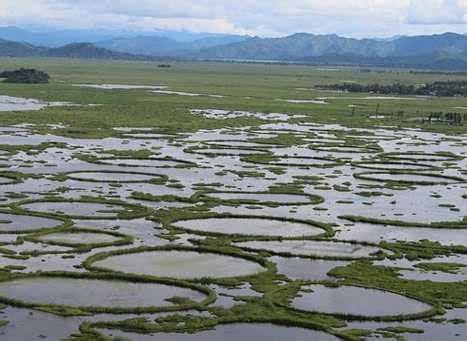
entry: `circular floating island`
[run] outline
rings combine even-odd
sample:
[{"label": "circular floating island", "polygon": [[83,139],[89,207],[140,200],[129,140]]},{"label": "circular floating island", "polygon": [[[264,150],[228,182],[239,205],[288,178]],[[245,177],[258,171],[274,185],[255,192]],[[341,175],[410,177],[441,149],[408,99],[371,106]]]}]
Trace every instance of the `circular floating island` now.
[{"label": "circular floating island", "polygon": [[160,182],[164,180],[165,176],[156,174],[135,172],[104,171],[81,171],[77,172],[67,173],[68,178],[73,180],[94,182],[115,183],[132,183],[155,182]]},{"label": "circular floating island", "polygon": [[381,150],[380,148],[365,146],[341,144],[332,145],[334,144],[322,144],[320,145],[316,144],[309,147],[312,149],[318,151],[326,152],[341,153],[354,153],[367,154],[380,152]]},{"label": "circular floating island", "polygon": [[185,167],[194,166],[194,164],[190,162],[186,161],[172,159],[154,158],[140,158],[136,159],[132,158],[101,158],[96,161],[101,164],[129,167],[145,167],[160,168],[181,167]]},{"label": "circular floating island", "polygon": [[439,169],[432,165],[427,164],[404,162],[395,162],[390,161],[386,162],[382,161],[363,161],[361,162],[353,162],[352,165],[353,166],[361,168],[378,170],[389,171],[427,171]]},{"label": "circular floating island", "polygon": [[64,221],[59,220],[55,219],[42,217],[31,215],[24,215],[5,213],[0,213],[0,233],[24,233],[37,232],[42,230],[53,229],[65,224]]},{"label": "circular floating island", "polygon": [[281,237],[292,237],[315,236],[320,235],[326,232],[322,227],[315,226],[310,223],[300,221],[257,217],[259,218],[245,217],[223,217],[219,218],[210,218],[200,219],[180,220],[170,224],[175,227],[184,229],[195,233],[198,232],[212,234],[235,235],[258,236]]},{"label": "circular floating island", "polygon": [[30,212],[45,213],[53,214],[58,216],[62,216],[74,219],[128,219],[139,218],[148,214],[145,208],[140,206],[127,204],[94,202],[80,201],[34,201],[19,205],[20,208]]},{"label": "circular floating island", "polygon": [[317,204],[323,202],[324,199],[316,195],[302,194],[280,193],[258,192],[212,192],[210,193],[206,193],[205,196],[218,199],[225,201],[229,201],[241,203],[261,204],[284,205],[296,205]]},{"label": "circular floating island", "polygon": [[178,136],[174,135],[164,134],[158,133],[126,133],[121,135],[124,138],[143,139],[172,139]]},{"label": "circular floating island", "polygon": [[405,153],[389,153],[381,154],[380,157],[390,159],[397,160],[420,161],[429,161],[433,162],[454,161],[462,160],[463,158],[462,156],[456,155],[448,152],[444,153],[434,153],[412,152]]},{"label": "circular floating island", "polygon": [[5,185],[17,183],[17,180],[13,178],[2,176],[0,176],[0,185]]},{"label": "circular floating island", "polygon": [[285,146],[271,144],[251,142],[238,140],[216,140],[214,141],[210,141],[204,142],[204,144],[217,148],[223,148],[225,147],[230,148],[234,147],[243,148],[264,149],[275,148],[282,148]]},{"label": "circular floating island", "polygon": [[359,259],[360,258],[373,258],[384,255],[384,251],[380,248],[372,246],[367,246],[356,244],[340,242],[303,240],[286,240],[284,241],[253,241],[238,243],[234,244],[241,248],[257,251],[266,251],[271,253],[280,255],[282,254],[286,255],[319,258]]},{"label": "circular floating island", "polygon": [[384,182],[391,182],[407,184],[422,185],[444,185],[448,184],[461,183],[467,180],[458,177],[446,176],[438,174],[423,174],[411,172],[393,172],[366,172],[354,174],[355,178],[363,180],[375,181]]},{"label": "circular floating island", "polygon": [[172,284],[153,282],[139,282],[135,280],[129,281],[91,278],[84,277],[45,276],[32,276],[0,282],[0,301],[16,301],[21,306],[40,308],[45,306],[52,308],[70,307],[89,312],[129,312],[141,310],[153,311],[164,310],[172,310],[177,307],[176,303],[169,300],[176,297],[184,297],[201,304],[207,297],[206,293],[191,288],[177,286]]},{"label": "circular floating island", "polygon": [[269,151],[257,149],[252,149],[230,148],[218,148],[212,147],[210,148],[204,148],[185,150],[188,152],[204,155],[213,156],[238,156],[247,155],[264,154],[268,154]]},{"label": "circular floating island", "polygon": [[248,276],[256,274],[267,270],[263,266],[258,263],[243,258],[214,253],[196,251],[196,249],[178,250],[152,250],[142,251],[138,249],[133,249],[124,254],[109,254],[99,257],[97,261],[91,263],[91,269],[121,272],[136,275],[148,275],[158,277],[163,277],[183,279],[217,278],[240,277]]},{"label": "circular floating island", "polygon": [[69,231],[47,233],[43,233],[27,237],[28,240],[54,245],[59,245],[71,247],[85,247],[90,249],[93,248],[104,247],[108,246],[130,244],[132,241],[132,237],[123,235],[115,232],[99,232],[82,229],[67,230]]},{"label": "circular floating island", "polygon": [[371,318],[386,317],[401,317],[426,313],[433,309],[430,305],[395,293],[378,290],[351,286],[329,287],[322,285],[311,285],[303,288],[307,292],[300,292],[299,296],[292,301],[292,307],[298,310],[312,312],[317,312],[335,315],[361,317]]},{"label": "circular floating island", "polygon": [[336,159],[332,158],[324,157],[317,157],[295,156],[285,156],[277,157],[277,156],[272,159],[267,161],[255,160],[250,160],[246,159],[245,161],[255,163],[264,164],[272,166],[297,167],[305,167],[328,168],[338,166],[342,164],[341,162]]}]

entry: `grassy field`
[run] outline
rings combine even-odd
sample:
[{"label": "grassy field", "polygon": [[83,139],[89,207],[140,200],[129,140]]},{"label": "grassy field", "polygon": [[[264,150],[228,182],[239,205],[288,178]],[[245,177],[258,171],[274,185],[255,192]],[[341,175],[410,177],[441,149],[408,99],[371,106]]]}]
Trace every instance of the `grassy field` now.
[{"label": "grassy field", "polygon": [[[338,94],[310,89],[319,84],[328,84],[350,81],[362,83],[391,83],[418,84],[440,80],[467,79],[466,75],[419,73],[412,73],[406,70],[374,70],[370,72],[352,68],[327,69],[308,66],[255,64],[174,62],[171,68],[159,68],[157,63],[114,61],[93,61],[54,59],[0,59],[0,70],[27,67],[37,68],[48,72],[52,78],[51,83],[44,85],[28,85],[0,84],[0,94],[40,99],[47,101],[68,101],[80,104],[101,104],[100,106],[84,107],[52,107],[38,112],[0,113],[0,124],[7,125],[27,122],[41,125],[59,123],[66,124],[69,128],[56,132],[63,135],[104,136],[111,134],[111,127],[120,126],[143,127],[157,127],[180,131],[190,131],[202,128],[213,128],[225,126],[261,125],[261,120],[253,118],[240,118],[223,121],[211,120],[189,114],[190,109],[204,109],[208,108],[305,114],[303,121],[341,124],[354,127],[388,126],[421,127],[428,130],[461,133],[467,131],[466,126],[452,126],[442,123],[422,125],[410,119],[427,116],[434,111],[467,113],[467,98],[415,98],[411,100],[366,100],[367,94]],[[143,85],[166,85],[171,90],[220,95],[225,98],[216,98],[205,96],[193,97],[155,94],[145,90],[103,90],[75,87],[73,83],[113,83]],[[329,104],[289,103],[281,100],[315,99],[321,97],[334,97],[326,100]],[[387,116],[382,119],[369,119],[369,115],[374,114],[378,105],[380,115]],[[402,118],[390,117],[390,113],[405,111]],[[349,105],[357,105],[354,116]]]}]

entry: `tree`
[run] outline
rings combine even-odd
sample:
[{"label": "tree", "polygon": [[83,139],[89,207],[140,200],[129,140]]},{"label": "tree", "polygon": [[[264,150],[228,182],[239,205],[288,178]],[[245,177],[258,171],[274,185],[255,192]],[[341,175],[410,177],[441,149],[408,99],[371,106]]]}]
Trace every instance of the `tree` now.
[{"label": "tree", "polygon": [[34,69],[28,69],[23,68],[13,71],[5,71],[0,74],[0,78],[5,78],[5,82],[10,83],[21,83],[30,84],[49,83],[50,76],[45,72]]}]

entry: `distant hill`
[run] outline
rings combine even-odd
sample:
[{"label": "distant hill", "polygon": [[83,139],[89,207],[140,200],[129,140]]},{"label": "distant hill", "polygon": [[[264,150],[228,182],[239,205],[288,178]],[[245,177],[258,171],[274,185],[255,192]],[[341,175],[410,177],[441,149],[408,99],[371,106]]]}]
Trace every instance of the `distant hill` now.
[{"label": "distant hill", "polygon": [[45,57],[145,60],[157,60],[169,58],[192,60],[223,60],[293,62],[326,65],[373,66],[467,71],[467,35],[448,33],[436,35],[405,37],[396,37],[389,39],[356,39],[340,37],[336,35],[316,35],[305,33],[298,33],[290,36],[278,38],[265,38],[229,35],[208,35],[198,39],[187,41],[180,41],[160,36],[143,36],[114,38],[94,43],[73,43],[58,47],[45,47],[23,42],[0,40],[0,56],[23,57],[37,56]]},{"label": "distant hill", "polygon": [[90,43],[74,43],[56,48],[49,48],[36,46],[26,43],[8,41],[0,40],[0,56],[7,57],[49,57],[66,58],[89,59],[105,59],[128,60],[156,60],[155,57],[144,56],[132,54],[115,52],[104,48],[98,47]]},{"label": "distant hill", "polygon": [[182,42],[160,36],[140,36],[128,38],[116,38],[109,40],[96,43],[96,45],[107,49],[120,52],[154,56],[183,56],[204,49],[216,46],[221,46],[233,43],[241,42],[250,38],[246,36],[226,35],[214,36],[206,37],[192,41],[188,41]]},{"label": "distant hill", "polygon": [[113,38],[114,36],[110,32],[106,32],[91,30],[64,30],[48,32],[34,32],[16,27],[0,27],[0,39],[12,41],[24,42],[36,45],[50,47],[58,47],[72,43],[85,41],[92,43]]},{"label": "distant hill", "polygon": [[39,47],[30,44],[4,40],[0,40],[0,56],[9,57],[22,57],[35,56],[43,52],[46,49]]},{"label": "distant hill", "polygon": [[107,49],[95,46],[94,44],[88,43],[73,43],[57,48],[53,48],[47,49],[41,53],[41,56],[48,57],[74,58],[89,59],[145,59],[141,57],[136,55],[122,53],[111,51]]},{"label": "distant hill", "polygon": [[254,38],[241,42],[204,49],[195,53],[193,57],[204,59],[238,59],[261,60],[302,61],[307,61],[328,56],[334,56],[334,60],[338,59],[345,60],[350,56],[379,59],[421,56],[427,57],[437,55],[449,58],[462,59],[467,58],[467,36],[458,34],[450,33],[439,35],[407,37],[402,37],[391,40],[361,39],[344,38],[336,35],[317,35],[300,33],[281,38]]}]

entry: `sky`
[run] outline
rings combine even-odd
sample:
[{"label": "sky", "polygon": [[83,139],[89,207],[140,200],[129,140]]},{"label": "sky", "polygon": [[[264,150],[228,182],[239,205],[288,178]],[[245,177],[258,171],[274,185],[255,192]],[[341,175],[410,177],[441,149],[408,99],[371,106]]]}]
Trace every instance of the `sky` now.
[{"label": "sky", "polygon": [[265,36],[282,36],[300,32],[306,32],[318,34],[336,34],[349,37],[386,37],[398,35],[412,35],[448,32],[467,33],[467,0],[279,0],[208,0],[0,0],[0,26],[16,26],[28,28],[65,29],[98,29],[149,32],[159,30],[184,30],[198,32],[232,33]]}]

